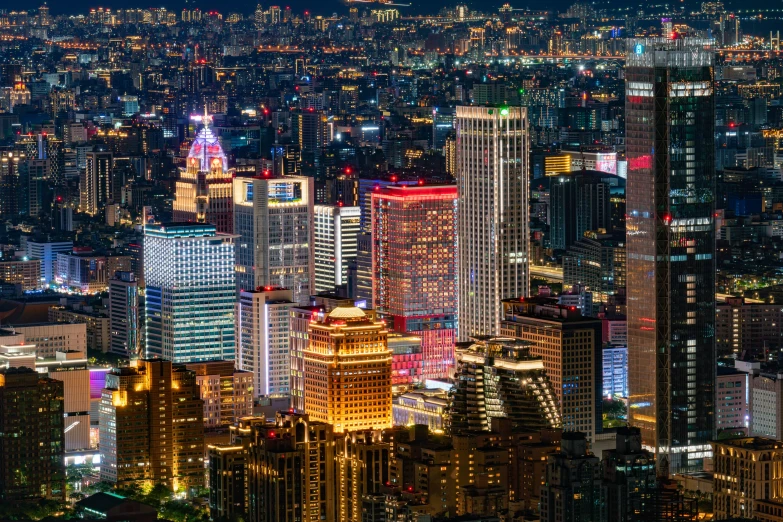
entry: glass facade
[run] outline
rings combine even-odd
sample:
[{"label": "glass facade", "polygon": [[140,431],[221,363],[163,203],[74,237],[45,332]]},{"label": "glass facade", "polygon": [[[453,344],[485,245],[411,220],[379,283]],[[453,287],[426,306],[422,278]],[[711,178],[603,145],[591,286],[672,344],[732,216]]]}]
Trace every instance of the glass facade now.
[{"label": "glass facade", "polygon": [[709,443],[714,433],[715,371],[715,314],[714,133],[713,52],[708,41],[690,40],[641,39],[630,44],[626,72],[626,142],[628,169],[627,200],[627,259],[630,422],[641,429],[644,446],[656,453],[660,473],[700,470],[703,458],[710,455]]},{"label": "glass facade", "polygon": [[146,329],[147,357],[160,357],[176,362],[193,362],[214,359],[235,359],[235,320],[236,291],[234,265],[234,236],[218,235],[214,225],[175,223],[145,226]]}]

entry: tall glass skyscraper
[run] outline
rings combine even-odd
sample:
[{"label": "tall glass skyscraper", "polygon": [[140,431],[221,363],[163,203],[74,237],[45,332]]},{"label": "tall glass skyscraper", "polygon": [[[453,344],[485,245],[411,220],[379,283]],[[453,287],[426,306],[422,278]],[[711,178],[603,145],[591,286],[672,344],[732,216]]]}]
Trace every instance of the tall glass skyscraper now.
[{"label": "tall glass skyscraper", "polygon": [[217,234],[215,225],[190,223],[145,225],[145,239],[144,270],[146,282],[146,357],[158,357],[176,362],[193,362],[214,359],[235,359],[235,312],[236,300],[234,235]]},{"label": "tall glass skyscraper", "polygon": [[456,116],[458,207],[458,331],[460,340],[468,340],[475,335],[495,335],[499,333],[502,313],[501,299],[528,295],[529,288],[528,162],[529,142],[526,108],[516,107],[458,106]]},{"label": "tall glass skyscraper", "polygon": [[704,457],[711,455],[709,441],[714,437],[715,365],[715,229],[714,94],[713,90],[714,54],[708,41],[696,39],[641,39],[630,42],[626,70],[626,150],[628,165],[627,194],[627,261],[630,422],[641,429],[644,447],[656,453],[659,475],[701,469]]}]

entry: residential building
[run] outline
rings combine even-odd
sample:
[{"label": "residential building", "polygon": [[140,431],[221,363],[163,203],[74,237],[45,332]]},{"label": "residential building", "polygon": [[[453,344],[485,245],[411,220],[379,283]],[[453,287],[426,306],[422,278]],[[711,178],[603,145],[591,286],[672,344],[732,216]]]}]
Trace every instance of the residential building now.
[{"label": "residential building", "polygon": [[580,432],[568,432],[562,434],[560,452],[548,456],[547,460],[546,483],[541,494],[541,522],[585,522],[605,519],[604,511],[605,507],[602,488],[602,475],[600,459],[587,451],[587,442],[585,434]]},{"label": "residential building", "polygon": [[0,261],[0,281],[12,284],[19,284],[24,292],[35,290],[41,288],[41,264],[39,260],[32,260],[26,258],[22,259],[17,259]]},{"label": "residential building", "polygon": [[626,63],[626,157],[628,166],[627,205],[627,299],[630,395],[629,422],[642,430],[643,447],[655,452],[660,474],[701,470],[715,432],[714,406],[715,394],[715,231],[714,54],[709,40],[652,38],[629,41]]},{"label": "residential building", "polygon": [[307,304],[314,287],[314,210],[313,179],[308,177],[287,176],[278,177],[234,178],[234,229],[238,235],[236,254],[237,291],[269,286],[277,286],[290,289],[293,293],[293,300],[300,304]]},{"label": "residential building", "polygon": [[735,368],[719,366],[717,370],[716,382],[715,423],[717,432],[728,429],[747,428],[750,420],[748,396],[750,391],[747,385],[747,374]]},{"label": "residential building", "polygon": [[107,375],[100,402],[100,425],[101,480],[117,484],[139,484],[149,481],[167,486],[172,491],[204,485],[204,469],[203,402],[200,398],[195,372],[162,359],[140,359],[133,366],[114,368]]},{"label": "residential building", "polygon": [[90,247],[74,247],[71,253],[57,253],[57,269],[54,282],[59,285],[69,290],[86,294],[93,294],[106,291],[108,282],[107,271],[107,256],[96,254]]},{"label": "residential building", "polygon": [[542,358],[544,367],[553,387],[561,411],[562,427],[565,432],[574,431],[585,433],[589,441],[602,430],[602,403],[603,381],[601,338],[601,320],[589,317],[583,317],[577,307],[552,304],[544,297],[503,299],[504,317],[500,334],[531,343],[530,355]]},{"label": "residential building", "polygon": [[98,351],[105,353],[109,352],[111,338],[110,333],[110,317],[98,312],[82,309],[71,309],[64,306],[53,306],[49,308],[48,319],[53,322],[64,323],[77,324],[81,323],[86,325],[86,349]]},{"label": "residential building", "polygon": [[528,138],[526,109],[518,107],[502,107],[458,106],[456,117],[458,201],[457,235],[458,239],[458,296],[459,340],[466,341],[475,335],[499,335],[502,315],[500,301],[505,298],[526,296],[529,290],[528,191]]},{"label": "residential building", "polygon": [[355,260],[357,251],[357,236],[359,232],[360,208],[356,206],[351,207],[339,205],[314,205],[314,252],[315,292],[331,292],[338,286],[347,284],[347,275],[348,265],[351,260]]},{"label": "residential building", "polygon": [[603,469],[603,499],[605,503],[606,520],[625,522],[636,520],[645,513],[649,506],[651,498],[657,487],[657,480],[654,454],[642,449],[641,434],[638,428],[623,427],[617,429],[615,449],[604,451],[602,459]]},{"label": "residential building", "polygon": [[216,359],[235,359],[235,321],[236,291],[234,257],[234,236],[218,233],[215,225],[190,223],[169,223],[145,226],[144,249],[144,266],[146,289],[145,309],[146,353],[148,357],[159,357],[178,362],[191,362]]},{"label": "residential building", "polygon": [[86,154],[86,167],[81,173],[79,187],[80,195],[79,210],[92,216],[99,214],[106,204],[112,202],[115,196],[113,189],[113,155],[111,151],[105,150],[94,150]]},{"label": "residential building", "polygon": [[[263,522],[289,522],[306,521],[310,522],[361,521],[361,519],[338,517],[335,512],[338,505],[336,490],[340,483],[335,481],[337,468],[341,462],[335,455],[344,444],[337,444],[331,425],[310,419],[307,415],[280,412],[272,424],[254,424],[250,428],[246,470],[248,498],[247,510],[250,519]],[[373,462],[369,460],[357,464],[355,469],[357,484],[361,481],[360,477],[373,476]]]},{"label": "residential building", "polygon": [[0,429],[4,436],[0,437],[0,502],[11,506],[15,501],[34,500],[56,500],[65,503],[66,497],[64,458],[64,414],[63,383],[40,375],[33,368],[10,368],[0,370]]},{"label": "residential building", "polygon": [[724,302],[716,303],[716,310],[715,333],[717,356],[722,357],[729,356],[733,354],[754,357],[763,357],[769,352],[783,348],[783,308],[779,304],[771,303],[746,302],[744,298],[738,297],[728,297]]},{"label": "residential building", "polygon": [[292,394],[291,383],[292,362],[291,339],[292,334],[290,316],[292,308],[296,306],[291,290],[279,287],[267,286],[252,290],[241,290],[239,297],[237,329],[239,340],[238,368],[248,372],[252,375],[253,396],[282,397]]},{"label": "residential building", "polygon": [[445,378],[453,366],[453,350],[457,326],[457,210],[457,187],[453,185],[429,186],[402,186],[387,187],[373,192],[371,197],[372,239],[373,308],[392,325],[395,331],[410,333],[421,338],[424,378]]},{"label": "residential building", "polygon": [[200,398],[204,404],[204,429],[224,428],[233,425],[238,419],[252,415],[253,411],[253,382],[252,375],[248,372],[236,368],[233,360],[216,360],[184,364],[185,368],[196,373],[196,384]]},{"label": "residential building", "polygon": [[339,521],[352,522],[363,522],[362,514],[363,500],[368,496],[380,494],[387,483],[390,483],[390,463],[392,456],[392,445],[384,439],[383,432],[379,430],[362,429],[335,435],[335,454],[334,482],[336,503],[335,519]]},{"label": "residential building", "polygon": [[381,429],[391,427],[392,421],[391,372],[392,354],[388,347],[386,325],[375,319],[374,311],[348,306],[338,306],[322,319],[311,323],[308,331],[309,343],[304,352],[304,409],[312,420],[325,422],[333,426],[335,433],[354,432],[358,430]]}]

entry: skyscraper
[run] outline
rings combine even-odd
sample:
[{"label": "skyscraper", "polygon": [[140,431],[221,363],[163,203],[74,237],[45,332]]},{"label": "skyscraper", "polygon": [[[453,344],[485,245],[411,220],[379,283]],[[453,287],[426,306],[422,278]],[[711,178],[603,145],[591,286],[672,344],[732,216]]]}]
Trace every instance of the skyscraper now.
[{"label": "skyscraper", "polygon": [[233,233],[233,208],[232,185],[233,171],[229,170],[226,156],[218,139],[209,127],[210,117],[206,113],[202,119],[204,124],[192,144],[188,156],[185,169],[180,171],[180,177],[176,184],[176,192],[173,210],[173,220],[181,222],[208,223],[214,224],[220,233]]},{"label": "skyscraper", "polygon": [[177,362],[191,362],[214,359],[233,359],[235,352],[235,335],[234,326],[236,299],[236,290],[234,264],[234,236],[217,233],[214,224],[170,223],[145,226],[144,255],[146,286],[145,314],[146,338],[146,352],[148,357],[160,357]]},{"label": "skyscraper", "polygon": [[252,290],[258,287],[277,286],[289,289],[293,292],[293,300],[301,304],[307,303],[314,287],[313,180],[308,177],[275,177],[235,178],[234,183],[234,212],[235,230],[239,237],[236,254],[237,288],[241,290]]},{"label": "skyscraper", "polygon": [[445,378],[454,362],[453,349],[457,324],[456,259],[457,187],[453,185],[438,186],[407,186],[389,187],[372,192],[373,307],[391,322],[395,331],[415,334],[422,338],[423,378]]},{"label": "skyscraper", "polygon": [[253,379],[254,396],[283,397],[291,394],[290,374],[291,368],[290,337],[290,309],[297,305],[292,300],[292,292],[286,288],[266,286],[253,290],[240,290],[239,300],[237,332],[239,340],[239,353],[237,359],[238,368],[252,373]]},{"label": "skyscraper", "polygon": [[195,372],[165,360],[139,360],[135,366],[115,368],[106,375],[105,387],[102,391],[100,403],[100,429],[101,479],[113,483],[140,483],[147,481],[164,484],[175,492],[181,486],[186,487],[204,485],[204,469],[203,402],[199,397]]},{"label": "skyscraper", "polygon": [[117,272],[109,282],[109,291],[110,341],[110,352],[127,358],[139,356],[140,336],[139,294],[138,285],[133,272]]},{"label": "skyscraper", "polygon": [[473,335],[493,335],[499,333],[501,314],[501,298],[527,296],[529,286],[528,191],[528,154],[529,146],[526,109],[517,107],[498,107],[458,106],[456,119],[458,203],[458,262],[459,340],[467,340]]},{"label": "skyscraper", "polygon": [[715,371],[715,265],[714,90],[714,53],[708,40],[690,39],[640,39],[630,44],[626,67],[626,144],[628,168],[627,201],[627,304],[629,352],[630,422],[641,429],[643,446],[656,454],[659,475],[701,469],[702,459],[710,454],[709,442],[714,434]]},{"label": "skyscraper", "polygon": [[347,284],[347,277],[348,263],[356,258],[357,252],[357,236],[359,232],[360,208],[355,206],[350,207],[338,205],[315,205],[314,210],[314,250],[315,292],[334,291],[335,286]]},{"label": "skyscraper", "polygon": [[82,172],[80,180],[80,210],[91,215],[96,215],[113,198],[112,185],[113,156],[111,152],[106,150],[96,150],[86,154],[86,169]]},{"label": "skyscraper", "polygon": [[318,420],[331,424],[338,433],[362,430],[390,428],[392,421],[391,372],[392,354],[387,345],[387,330],[383,323],[375,320],[373,311],[347,306],[338,306],[321,320],[311,323],[309,331],[309,344],[304,353],[304,408],[312,420]]}]

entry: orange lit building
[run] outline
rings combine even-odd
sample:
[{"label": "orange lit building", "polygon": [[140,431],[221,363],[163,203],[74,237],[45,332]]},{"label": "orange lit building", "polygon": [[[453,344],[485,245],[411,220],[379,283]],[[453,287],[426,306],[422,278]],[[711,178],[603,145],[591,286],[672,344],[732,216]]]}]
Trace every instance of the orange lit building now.
[{"label": "orange lit building", "polygon": [[339,306],[333,310],[321,321],[312,322],[309,329],[309,344],[304,353],[304,408],[312,421],[320,421],[333,425],[335,433],[374,429],[383,429],[392,427],[392,393],[391,382],[392,354],[387,345],[387,330],[385,324],[375,320],[374,312],[350,306]]},{"label": "orange lit building", "polygon": [[233,233],[233,170],[229,170],[226,156],[218,139],[209,127],[210,118],[206,113],[202,119],[204,124],[191,146],[186,162],[186,168],[180,172],[180,177],[176,184],[176,191],[173,209],[173,218],[175,222],[213,223],[219,233]]}]

